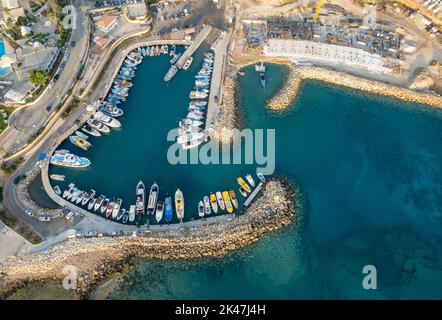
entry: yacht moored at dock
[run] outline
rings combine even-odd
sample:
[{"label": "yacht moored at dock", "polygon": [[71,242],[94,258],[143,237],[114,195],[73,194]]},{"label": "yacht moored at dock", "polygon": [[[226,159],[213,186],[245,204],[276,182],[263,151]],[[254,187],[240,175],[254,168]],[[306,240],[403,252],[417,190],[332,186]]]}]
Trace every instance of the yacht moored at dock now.
[{"label": "yacht moored at dock", "polygon": [[146,195],[145,187],[144,183],[140,180],[137,185],[136,188],[136,197],[135,212],[137,215],[140,214],[144,214],[145,212],[145,193]]},{"label": "yacht moored at dock", "polygon": [[156,207],[156,203],[158,198],[159,192],[159,188],[156,182],[154,182],[154,183],[151,187],[149,193],[148,203],[147,210],[147,214],[152,215],[153,215]]},{"label": "yacht moored at dock", "polygon": [[238,183],[246,192],[251,193],[251,189],[250,188],[247,184],[242,177],[238,177],[237,180]]},{"label": "yacht moored at dock", "polygon": [[223,191],[222,194],[223,198],[226,208],[226,209],[228,213],[232,213],[233,212],[233,208],[229,194],[227,191]]},{"label": "yacht moored at dock", "polygon": [[235,193],[234,190],[229,190],[229,195],[234,208],[237,209],[238,209],[238,205],[239,206],[237,198]]},{"label": "yacht moored at dock", "polygon": [[183,194],[180,189],[177,189],[175,193],[175,204],[177,217],[182,223],[182,219],[184,218],[184,201]]},{"label": "yacht moored at dock", "polygon": [[225,210],[225,205],[222,194],[219,190],[217,193],[216,191],[216,196],[218,204],[221,209],[221,210]]},{"label": "yacht moored at dock", "polygon": [[172,197],[166,197],[165,202],[165,216],[166,222],[170,222],[172,220],[173,216],[173,210]]},{"label": "yacht moored at dock", "polygon": [[215,194],[211,193],[210,196],[210,201],[212,209],[215,214],[218,212],[218,206],[217,199]]},{"label": "yacht moored at dock", "polygon": [[164,202],[160,200],[158,200],[157,203],[156,210],[155,214],[157,223],[158,223],[162,220],[163,216],[164,208]]},{"label": "yacht moored at dock", "polygon": [[90,160],[84,157],[80,157],[70,153],[69,152],[68,150],[60,150],[55,152],[53,156],[51,156],[50,161],[50,163],[56,165],[65,167],[76,168],[84,168],[89,167],[91,163]]}]

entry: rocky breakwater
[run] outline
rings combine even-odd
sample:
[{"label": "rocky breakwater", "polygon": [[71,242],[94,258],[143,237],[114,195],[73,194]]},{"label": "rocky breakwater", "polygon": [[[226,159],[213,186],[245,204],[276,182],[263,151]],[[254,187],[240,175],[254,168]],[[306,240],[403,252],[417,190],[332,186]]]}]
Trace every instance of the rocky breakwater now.
[{"label": "rocky breakwater", "polygon": [[231,251],[239,249],[254,243],[265,234],[288,225],[293,222],[296,214],[301,210],[301,198],[297,189],[283,178],[275,178],[267,182],[260,195],[251,206],[246,209],[243,215],[238,216],[231,220],[211,225],[161,232],[140,236],[135,236],[91,238],[78,238],[70,239],[41,252],[22,257],[14,257],[7,260],[0,268],[0,298],[5,298],[16,290],[31,282],[41,282],[51,280],[62,281],[66,275],[63,271],[68,265],[71,271],[74,267],[77,275],[77,287],[76,292],[79,298],[87,298],[94,286],[108,276],[116,272],[120,272],[125,266],[130,265],[138,258],[171,260],[172,259],[194,259],[208,257],[221,257]]},{"label": "rocky breakwater", "polygon": [[215,133],[214,138],[222,143],[228,143],[232,142],[238,127],[239,127],[240,111],[238,99],[239,82],[235,71],[228,73],[224,79],[223,84],[222,104],[220,106],[215,125]]},{"label": "rocky breakwater", "polygon": [[390,97],[409,102],[428,105],[433,107],[442,108],[442,97],[427,93],[418,92],[405,88],[390,85],[386,83],[361,78],[328,69],[316,67],[306,67],[308,66],[297,67],[290,63],[286,63],[289,69],[284,84],[278,92],[272,98],[267,101],[267,106],[272,110],[283,110],[291,107],[298,93],[300,87],[303,80],[311,80],[320,81],[365,92],[372,94],[376,94]]}]

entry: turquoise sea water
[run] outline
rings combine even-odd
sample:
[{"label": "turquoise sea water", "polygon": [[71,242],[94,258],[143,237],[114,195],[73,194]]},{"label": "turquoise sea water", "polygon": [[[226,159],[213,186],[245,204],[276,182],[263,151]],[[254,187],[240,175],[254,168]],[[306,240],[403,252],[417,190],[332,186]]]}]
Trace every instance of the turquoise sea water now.
[{"label": "turquoise sea water", "polygon": [[[12,69],[9,66],[8,68],[4,68],[0,69],[0,77],[5,75],[11,72]],[[5,48],[4,44],[2,40],[0,40],[0,59],[4,54],[5,56]]]},{"label": "turquoise sea water", "polygon": [[[194,299],[237,298],[301,299],[308,298],[331,299],[382,299],[442,298],[442,146],[442,113],[431,109],[312,82],[304,83],[299,97],[291,110],[280,114],[269,113],[264,107],[265,100],[280,86],[285,70],[280,67],[269,65],[266,90],[262,89],[253,68],[246,68],[247,75],[241,79],[241,100],[244,110],[244,125],[250,128],[276,128],[276,174],[286,176],[295,181],[304,195],[304,208],[296,224],[266,237],[254,245],[221,259],[173,262],[155,261],[140,261],[134,270],[127,274],[119,288],[111,293],[110,299]],[[165,159],[167,149],[165,135],[185,113],[185,103],[198,62],[186,73],[180,72],[167,88],[161,78],[167,70],[166,57],[145,60],[139,68],[122,120],[123,129],[106,137],[95,139],[93,149],[86,153],[94,165],[89,171],[52,170],[69,176],[66,182],[74,181],[83,188],[91,187],[110,196],[121,196],[126,204],[133,203],[134,186],[140,177],[149,185],[154,179],[159,182],[162,192],[173,192],[178,185],[183,190],[186,200],[186,219],[196,215],[196,203],[206,192],[235,187],[235,176],[252,170],[253,166],[170,166]],[[373,265],[377,268],[378,290],[364,290],[362,269],[365,265]],[[68,142],[65,146],[82,154]]]}]

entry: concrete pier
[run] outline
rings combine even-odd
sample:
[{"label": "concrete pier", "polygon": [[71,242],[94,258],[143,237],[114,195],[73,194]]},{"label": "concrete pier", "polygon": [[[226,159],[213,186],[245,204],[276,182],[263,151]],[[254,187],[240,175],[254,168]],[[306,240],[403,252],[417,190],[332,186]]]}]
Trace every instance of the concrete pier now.
[{"label": "concrete pier", "polygon": [[227,51],[228,47],[232,34],[231,32],[227,33],[222,32],[216,42],[212,47],[215,53],[214,63],[213,68],[207,112],[206,122],[205,127],[207,131],[208,135],[210,135],[212,130],[214,127],[219,110],[220,105],[222,100],[222,91],[223,77],[225,70],[225,66],[227,59]]},{"label": "concrete pier", "polygon": [[182,55],[178,61],[177,61],[176,65],[180,70],[184,65],[185,63],[193,54],[199,47],[203,42],[212,30],[212,26],[208,25],[205,25],[202,30],[201,30],[193,41],[192,43]]},{"label": "concrete pier", "polygon": [[246,207],[250,205],[250,204],[258,194],[261,191],[263,184],[264,183],[260,182],[257,187],[253,190],[249,197],[248,197],[244,203],[245,208]]}]

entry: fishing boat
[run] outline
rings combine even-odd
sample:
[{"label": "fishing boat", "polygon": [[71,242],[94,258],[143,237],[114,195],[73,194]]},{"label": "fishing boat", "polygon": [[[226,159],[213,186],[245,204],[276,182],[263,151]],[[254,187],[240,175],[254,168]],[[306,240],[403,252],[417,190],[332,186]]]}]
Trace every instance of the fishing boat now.
[{"label": "fishing boat", "polygon": [[174,56],[176,52],[176,46],[174,45],[173,44],[169,52],[170,57],[171,56]]},{"label": "fishing boat", "polygon": [[93,197],[89,200],[89,202],[87,208],[89,211],[93,209],[94,206],[96,201],[97,201],[97,198]]},{"label": "fishing boat", "polygon": [[114,209],[115,204],[114,202],[110,202],[107,207],[106,210],[106,214],[105,212],[106,218],[109,218],[113,212],[113,207]]},{"label": "fishing boat", "polygon": [[259,179],[260,179],[263,184],[264,182],[265,184],[266,180],[264,176],[261,172],[257,172],[257,175]]},{"label": "fishing boat", "polygon": [[243,197],[247,197],[248,195],[246,191],[241,187],[239,187],[239,191]]},{"label": "fishing boat", "polygon": [[103,133],[109,133],[110,131],[109,127],[104,124],[93,118],[90,118],[87,122],[88,125],[94,129],[95,129]]},{"label": "fishing boat", "polygon": [[129,219],[129,215],[128,211],[126,211],[124,213],[123,212],[122,223],[126,224]]},{"label": "fishing boat", "polygon": [[81,191],[77,198],[76,197],[75,203],[78,204],[82,201],[86,194],[86,192],[82,191]]},{"label": "fishing boat", "polygon": [[155,183],[151,186],[149,194],[147,210],[147,214],[152,215],[153,215],[155,210],[159,192],[159,188],[156,182],[153,182]]},{"label": "fishing boat", "polygon": [[181,135],[177,138],[177,142],[181,144],[196,140],[202,139],[204,137],[204,133],[200,132],[195,132],[193,133],[188,133]]},{"label": "fishing boat", "polygon": [[180,136],[183,135],[191,133],[197,133],[202,131],[202,129],[198,127],[188,126],[183,126],[178,128],[178,132]]},{"label": "fishing boat", "polygon": [[103,201],[103,202],[100,208],[100,212],[102,213],[106,213],[109,203],[110,205],[110,200],[109,198],[105,198]]},{"label": "fishing boat", "polygon": [[181,220],[181,222],[184,217],[184,201],[183,194],[180,189],[177,189],[175,193],[175,203],[177,218]]},{"label": "fishing boat", "polygon": [[63,181],[65,180],[65,176],[64,175],[56,174],[51,174],[50,177],[52,180],[59,181]]},{"label": "fishing boat", "polygon": [[96,194],[96,191],[92,189],[91,190],[87,192],[82,201],[82,205],[84,206],[84,205],[88,204],[88,203],[92,197]]},{"label": "fishing boat", "polygon": [[94,113],[93,117],[97,120],[108,126],[113,128],[117,128],[121,127],[121,123],[117,120],[111,117],[106,115],[99,111],[98,111]]},{"label": "fishing boat", "polygon": [[266,84],[265,75],[266,68],[263,62],[259,63],[261,64],[256,64],[255,66],[255,70],[258,72],[260,80],[262,87],[265,87]]},{"label": "fishing boat", "polygon": [[97,109],[106,115],[110,116],[111,117],[119,117],[123,115],[123,111],[121,109],[111,105],[102,105]]},{"label": "fishing boat", "polygon": [[218,204],[221,209],[221,210],[225,210],[225,205],[222,194],[218,191],[217,193],[216,191],[216,196]]},{"label": "fishing boat", "polygon": [[121,197],[120,199],[119,197],[114,205],[112,213],[112,218],[115,219],[116,219],[117,216],[121,208],[122,201]]},{"label": "fishing boat", "polygon": [[178,68],[174,65],[170,67],[170,68],[164,77],[164,81],[167,82],[171,80],[172,80],[172,79],[176,74],[178,72]]},{"label": "fishing boat", "polygon": [[190,112],[188,113],[186,118],[189,119],[193,120],[197,120],[199,121],[204,119],[204,116],[198,114],[193,112]]},{"label": "fishing boat", "polygon": [[67,195],[66,199],[69,200],[71,200],[75,193],[76,195],[78,191],[78,190],[79,189],[74,186],[69,192]]},{"label": "fishing boat", "polygon": [[238,177],[237,180],[238,183],[246,192],[251,193],[251,189],[250,188],[247,184],[242,177]]},{"label": "fishing boat", "polygon": [[97,130],[93,128],[89,125],[85,124],[87,125],[84,125],[81,129],[85,132],[93,136],[99,137],[100,135],[101,137],[101,133]]},{"label": "fishing boat", "polygon": [[64,198],[66,198],[71,191],[75,186],[75,184],[74,183],[70,183],[63,193],[62,196]]},{"label": "fishing boat", "polygon": [[156,214],[155,212],[156,217],[156,221],[159,223],[163,217],[164,207],[164,202],[160,200],[158,200],[156,208]]},{"label": "fishing boat", "polygon": [[58,195],[62,194],[61,193],[61,190],[59,186],[57,185],[58,186],[54,186],[54,192]]},{"label": "fishing boat", "polygon": [[198,87],[205,87],[209,86],[210,82],[208,81],[196,80],[195,82],[195,86]]},{"label": "fishing boat", "polygon": [[74,203],[77,199],[81,193],[82,191],[77,188],[75,188],[75,190],[70,200],[70,201]]},{"label": "fishing boat", "polygon": [[69,153],[69,151],[67,150],[59,150],[61,151],[56,151],[52,157],[51,155],[50,162],[50,163],[56,165],[65,167],[78,168],[84,168],[88,167],[91,163],[90,160],[84,157],[79,157],[73,154]]},{"label": "fishing boat", "polygon": [[145,212],[145,187],[144,183],[140,180],[137,185],[136,188],[136,196],[135,213],[138,214],[144,214]]},{"label": "fishing boat", "polygon": [[206,93],[201,92],[197,91],[191,91],[189,95],[189,98],[192,99],[204,99],[208,97],[208,94]]},{"label": "fishing boat", "polygon": [[238,207],[238,201],[235,193],[233,189],[229,190],[229,195],[234,208],[237,209]]},{"label": "fishing boat", "polygon": [[217,200],[215,194],[211,193],[210,196],[210,201],[212,209],[215,214],[218,212],[218,205]]},{"label": "fishing boat", "polygon": [[193,57],[190,57],[185,63],[182,68],[184,70],[188,70],[193,61]]},{"label": "fishing boat", "polygon": [[179,54],[175,54],[170,61],[170,65],[171,63],[172,65],[176,63],[179,59],[181,57],[182,53],[177,53]]},{"label": "fishing boat", "polygon": [[184,151],[185,150],[191,149],[197,147],[202,143],[204,142],[203,139],[198,139],[200,140],[195,140],[187,142],[181,145]]},{"label": "fishing boat", "polygon": [[192,106],[202,107],[207,106],[208,102],[206,101],[193,101],[189,103],[190,108]]},{"label": "fishing boat", "polygon": [[184,125],[189,126],[193,126],[198,127],[203,125],[203,122],[201,121],[189,119],[183,119],[183,120],[179,122],[179,126],[183,126]]},{"label": "fishing boat", "polygon": [[118,212],[117,217],[116,215],[116,220],[119,221],[121,220],[126,211],[125,209],[120,209]]},{"label": "fishing boat", "polygon": [[100,195],[97,199],[95,203],[93,208],[95,212],[100,209],[103,202],[105,198],[103,195]]},{"label": "fishing boat", "polygon": [[76,131],[75,134],[79,137],[85,140],[86,140],[90,137],[89,136],[85,134],[80,131]]},{"label": "fishing boat", "polygon": [[233,212],[233,208],[229,194],[227,191],[223,191],[222,194],[223,198],[226,208],[226,209],[228,213],[232,213]]},{"label": "fishing boat", "polygon": [[165,218],[167,222],[170,222],[172,220],[173,216],[173,212],[172,197],[166,197],[165,202]]},{"label": "fishing boat", "polygon": [[252,176],[250,175],[252,174],[248,174],[244,177],[246,177],[248,183],[253,187],[255,187],[255,182]]},{"label": "fishing boat", "polygon": [[199,201],[198,206],[198,213],[200,217],[204,217],[205,210],[204,209],[204,205],[203,201]]},{"label": "fishing boat", "polygon": [[210,201],[208,196],[204,196],[203,200],[204,204],[204,207],[205,215],[210,215],[211,213],[211,206]]},{"label": "fishing boat", "polygon": [[136,210],[136,205],[131,205],[129,211],[129,221],[132,222],[135,220]]},{"label": "fishing boat", "polygon": [[74,144],[76,146],[86,151],[91,147],[91,143],[84,139],[76,135],[73,135],[69,137],[70,142]]}]

